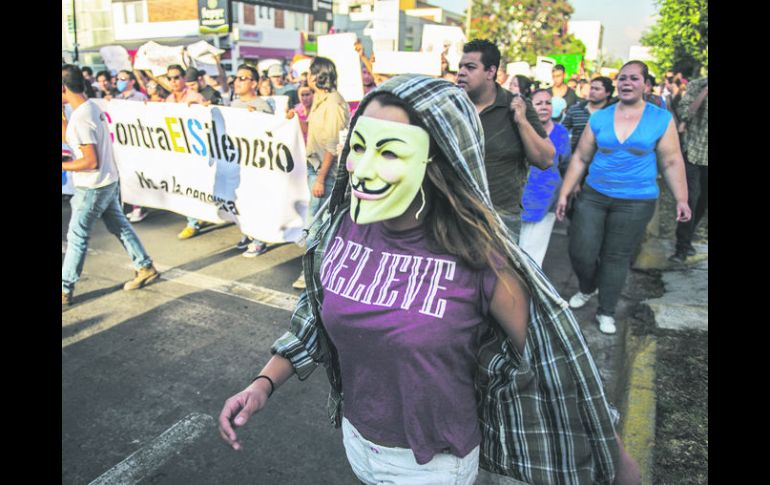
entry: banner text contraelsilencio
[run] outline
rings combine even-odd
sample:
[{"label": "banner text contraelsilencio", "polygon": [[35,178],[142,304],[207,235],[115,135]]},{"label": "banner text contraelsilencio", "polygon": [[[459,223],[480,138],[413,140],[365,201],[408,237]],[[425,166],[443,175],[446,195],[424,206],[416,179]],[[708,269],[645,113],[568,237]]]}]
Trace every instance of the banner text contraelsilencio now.
[{"label": "banner text contraelsilencio", "polygon": [[166,127],[148,126],[144,124],[137,118],[136,123],[118,123],[114,125],[117,144],[156,150],[171,151],[213,158],[242,165],[281,171],[287,173],[294,169],[294,161],[288,147],[283,143],[273,139],[271,131],[264,131],[267,139],[258,138],[232,137],[225,133],[219,134],[216,122],[208,123],[192,118],[188,119],[171,117],[165,117]]}]

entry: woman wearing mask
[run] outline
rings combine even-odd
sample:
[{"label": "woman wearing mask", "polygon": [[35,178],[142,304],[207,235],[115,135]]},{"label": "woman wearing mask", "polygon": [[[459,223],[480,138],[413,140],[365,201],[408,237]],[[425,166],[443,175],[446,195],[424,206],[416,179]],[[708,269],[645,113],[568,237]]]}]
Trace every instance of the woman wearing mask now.
[{"label": "woman wearing mask", "polygon": [[576,198],[569,234],[569,251],[571,263],[579,281],[579,291],[568,301],[572,308],[581,308],[598,292],[599,305],[596,316],[600,331],[609,335],[616,332],[614,315],[633,255],[654,212],[659,190],[656,179],[659,171],[677,201],[676,221],[687,221],[691,217],[682,155],[674,122],[670,113],[645,101],[645,80],[648,75],[646,63],[631,60],[622,67],[617,78],[618,103],[593,113],[580,139],[564,179],[557,206],[557,218],[563,221],[568,199],[588,168],[584,186]]},{"label": "woman wearing mask", "polygon": [[295,373],[303,380],[322,362],[330,379],[329,412],[333,425],[342,427],[344,449],[354,473],[364,483],[474,484],[479,466],[530,484],[577,483],[628,483],[629,462],[616,438],[611,410],[605,398],[600,378],[574,317],[542,273],[517,247],[491,204],[484,171],[481,124],[473,104],[461,89],[445,80],[411,75],[395,77],[379,86],[362,100],[343,149],[339,173],[330,201],[312,223],[303,264],[309,283],[292,317],[291,330],[274,343],[272,358],[248,388],[227,400],[219,417],[220,436],[236,450],[242,447],[232,426],[243,426],[253,414],[264,408],[271,393]]}]

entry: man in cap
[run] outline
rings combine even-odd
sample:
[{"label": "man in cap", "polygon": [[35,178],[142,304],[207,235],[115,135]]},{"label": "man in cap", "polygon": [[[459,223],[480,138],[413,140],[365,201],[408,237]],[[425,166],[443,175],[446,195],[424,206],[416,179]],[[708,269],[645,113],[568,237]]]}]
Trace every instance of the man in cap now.
[{"label": "man in cap", "polygon": [[267,73],[270,80],[274,87],[274,91],[276,95],[285,95],[289,97],[288,107],[293,107],[300,102],[297,92],[297,87],[294,85],[286,82],[284,68],[278,64],[273,64],[268,69]]}]

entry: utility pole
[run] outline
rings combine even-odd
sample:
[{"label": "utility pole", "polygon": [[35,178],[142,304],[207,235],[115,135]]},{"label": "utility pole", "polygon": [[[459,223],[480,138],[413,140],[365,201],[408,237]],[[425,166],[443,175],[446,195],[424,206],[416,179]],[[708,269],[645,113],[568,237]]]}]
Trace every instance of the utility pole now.
[{"label": "utility pole", "polygon": [[73,63],[78,63],[78,43],[77,32],[76,11],[75,0],[72,0],[72,12],[73,20],[74,42]]},{"label": "utility pole", "polygon": [[467,12],[466,17],[466,27],[465,29],[466,41],[470,41],[471,39],[471,17],[473,0],[468,0]]}]

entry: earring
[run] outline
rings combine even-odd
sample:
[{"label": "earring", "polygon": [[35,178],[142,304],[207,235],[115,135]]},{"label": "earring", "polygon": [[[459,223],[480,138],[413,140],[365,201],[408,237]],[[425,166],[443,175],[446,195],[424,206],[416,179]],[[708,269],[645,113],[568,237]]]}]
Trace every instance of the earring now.
[{"label": "earring", "polygon": [[422,202],[420,208],[416,214],[414,219],[418,220],[420,214],[424,208],[426,203],[424,192],[422,185],[420,187],[420,193],[422,200]]}]

